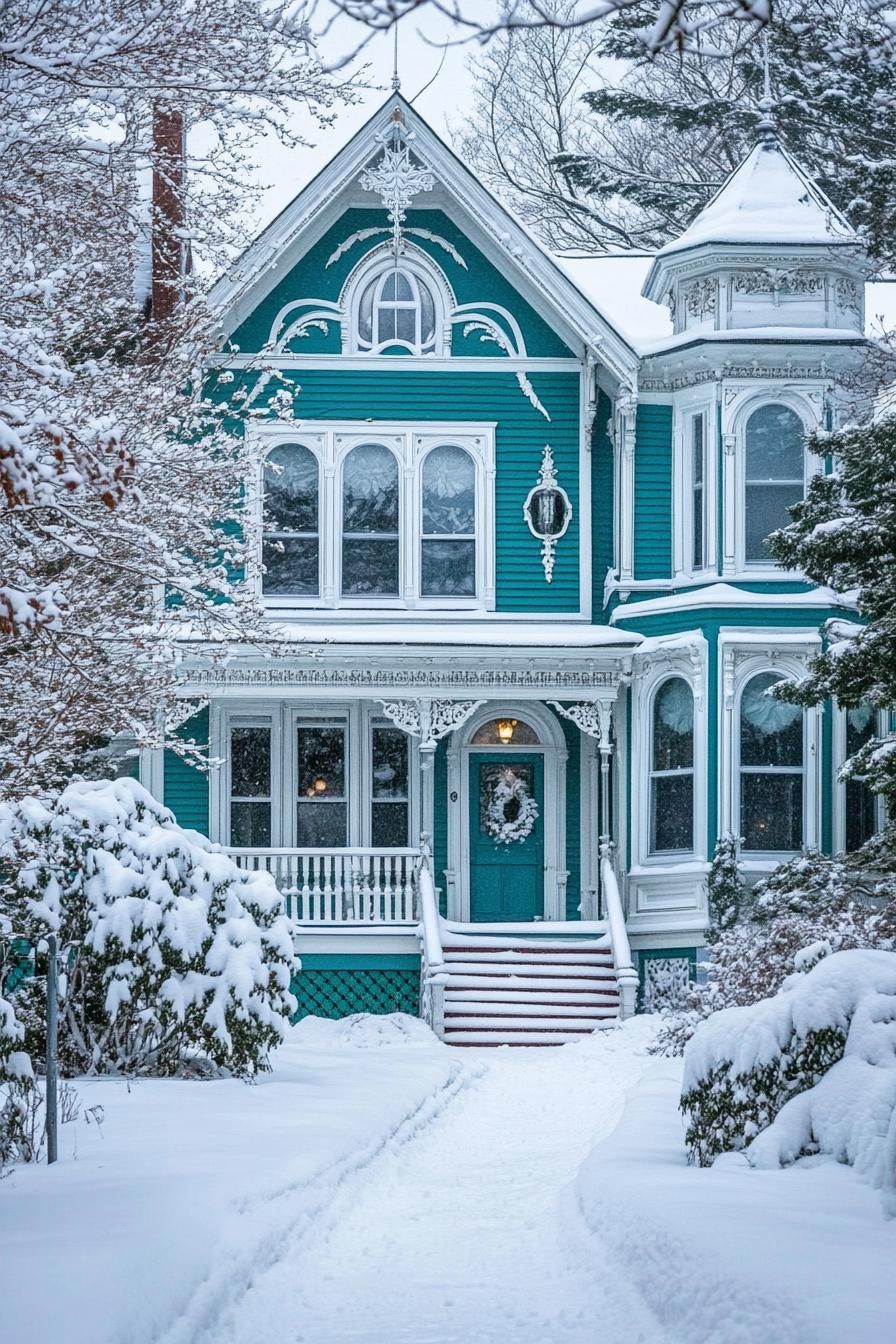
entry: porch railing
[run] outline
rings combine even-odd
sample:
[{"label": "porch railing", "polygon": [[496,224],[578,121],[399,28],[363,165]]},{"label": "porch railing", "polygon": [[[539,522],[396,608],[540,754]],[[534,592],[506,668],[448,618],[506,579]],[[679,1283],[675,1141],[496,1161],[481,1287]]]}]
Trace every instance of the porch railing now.
[{"label": "porch railing", "polygon": [[610,848],[606,847],[601,857],[601,876],[604,908],[620,995],[620,1017],[627,1018],[635,1012],[639,977],[634,965],[626,927],[625,916],[615,868]]},{"label": "porch railing", "polygon": [[417,849],[344,848],[327,850],[278,848],[268,849],[230,848],[228,852],[242,869],[267,871],[271,873],[285,901],[287,913],[299,923],[349,925],[400,924],[415,925],[418,919],[418,895],[421,851]]}]

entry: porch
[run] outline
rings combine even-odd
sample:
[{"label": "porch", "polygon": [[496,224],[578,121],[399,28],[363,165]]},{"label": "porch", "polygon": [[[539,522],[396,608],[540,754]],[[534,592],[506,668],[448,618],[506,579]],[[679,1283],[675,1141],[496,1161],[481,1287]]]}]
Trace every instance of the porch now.
[{"label": "porch", "polygon": [[610,845],[601,857],[601,890],[606,915],[598,920],[479,923],[462,923],[446,919],[440,911],[427,836],[418,848],[317,850],[232,848],[228,850],[241,868],[272,873],[294,925],[298,950],[305,952],[320,944],[320,935],[394,934],[404,945],[413,944],[419,956],[419,1013],[441,1039],[456,1045],[553,1045],[575,1040],[634,1012],[638,980],[625,927],[625,918]]}]

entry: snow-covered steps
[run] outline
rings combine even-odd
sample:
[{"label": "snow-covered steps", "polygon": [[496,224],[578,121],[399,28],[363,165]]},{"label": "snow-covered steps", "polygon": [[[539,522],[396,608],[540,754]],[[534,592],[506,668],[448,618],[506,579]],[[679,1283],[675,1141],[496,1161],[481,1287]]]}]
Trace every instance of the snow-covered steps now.
[{"label": "snow-covered steps", "polygon": [[541,937],[533,935],[482,933],[473,925],[452,927],[443,938],[444,1040],[451,1045],[556,1045],[579,1039],[619,1019],[620,995],[609,939],[603,932],[594,937]]}]

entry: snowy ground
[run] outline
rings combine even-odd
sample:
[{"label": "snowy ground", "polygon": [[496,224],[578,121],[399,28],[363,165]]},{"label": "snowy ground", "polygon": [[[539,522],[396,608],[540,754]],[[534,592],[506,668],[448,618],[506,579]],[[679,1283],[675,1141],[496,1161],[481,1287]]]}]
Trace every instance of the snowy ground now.
[{"label": "snowy ground", "polygon": [[81,1083],[83,1103],[105,1107],[105,1124],[66,1126],[58,1167],[18,1169],[0,1188],[0,1336],[47,1344],[62,1335],[68,1344],[222,1344],[589,1344],[623,1337],[634,1344],[880,1344],[893,1338],[896,1221],[884,1221],[878,1196],[845,1168],[817,1161],[784,1171],[756,1172],[731,1159],[705,1172],[685,1167],[676,1105],[679,1065],[646,1057],[647,1019],[558,1050],[448,1050],[411,1020],[369,1019],[355,1026],[308,1021],[295,1031],[272,1076],[254,1088],[231,1082]]}]

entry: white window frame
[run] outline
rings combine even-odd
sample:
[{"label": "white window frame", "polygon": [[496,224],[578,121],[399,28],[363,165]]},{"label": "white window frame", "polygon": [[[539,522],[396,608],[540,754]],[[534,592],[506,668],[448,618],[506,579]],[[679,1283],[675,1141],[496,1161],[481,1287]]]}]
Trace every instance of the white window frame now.
[{"label": "white window frame", "polygon": [[[718,496],[716,414],[715,402],[702,388],[698,395],[691,394],[675,401],[673,442],[673,571],[676,578],[691,579],[717,575],[717,500]],[[697,417],[703,417],[703,565],[694,565],[694,491],[693,486],[694,464],[693,421]]]},{"label": "white window frame", "polygon": [[[673,862],[679,858],[694,856],[696,837],[696,709],[693,687],[689,679],[679,671],[670,671],[655,683],[649,701],[649,747],[647,765],[648,796],[647,803],[647,852],[650,858],[657,858]],[[664,687],[672,680],[680,680],[688,687],[692,700],[692,763],[690,767],[676,770],[659,770],[655,768],[655,719],[657,699]],[[692,825],[691,844],[683,849],[673,850],[657,850],[652,847],[651,834],[653,830],[654,796],[654,781],[658,779],[681,777],[690,776],[692,787]]]},{"label": "white window frame", "polygon": [[[263,547],[265,539],[273,535],[265,528],[263,509],[265,482],[269,474],[265,465],[269,456],[276,448],[297,446],[305,449],[311,453],[317,463],[317,529],[316,536],[318,549],[317,592],[300,599],[309,603],[319,602],[323,591],[323,554],[324,538],[322,534],[324,482],[323,478],[321,444],[319,436],[306,436],[301,434],[292,436],[266,448],[260,463],[259,504],[259,524],[260,530],[259,547]],[[293,600],[288,595],[277,594],[266,594],[265,601]],[[280,537],[288,539],[290,535],[302,537],[310,534],[281,532]],[[258,573],[259,585],[264,581],[259,567]]]},{"label": "white window frame", "polygon": [[[680,647],[664,650],[660,645],[655,654],[644,655],[644,662],[633,683],[631,725],[632,781],[630,805],[630,823],[632,847],[632,863],[630,874],[645,874],[666,869],[693,869],[706,863],[708,768],[708,724],[705,692],[708,645],[700,632],[687,632],[690,647],[682,648],[679,643],[686,636],[675,636]],[[694,698],[693,771],[693,817],[692,850],[652,853],[650,846],[650,789],[639,788],[638,780],[650,780],[653,756],[653,712],[656,695],[662,684],[673,677],[679,677],[689,685]]]},{"label": "white window frame", "polygon": [[[406,243],[397,268],[406,271],[418,282],[426,285],[434,303],[434,344],[425,351],[400,341],[387,342],[384,346],[362,344],[360,336],[360,304],[365,291],[379,277],[382,281],[395,267],[395,257],[390,243],[384,243],[366,255],[349,275],[340,297],[340,305],[347,318],[347,331],[343,330],[343,352],[374,357],[388,355],[390,350],[400,347],[413,356],[425,358],[442,357],[450,354],[451,332],[449,316],[457,306],[453,292],[445,275],[427,253],[412,244]],[[376,334],[376,299],[375,295],[372,334]]]},{"label": "white window frame", "polygon": [[[270,422],[250,428],[257,457],[257,470],[250,487],[247,505],[258,539],[247,576],[265,609],[271,613],[320,609],[491,611],[495,610],[495,422],[471,423],[446,422],[316,421],[297,429],[286,422]],[[342,543],[342,482],[344,461],[351,449],[365,443],[379,443],[391,450],[397,458],[399,479],[399,591],[397,596],[347,595],[341,593]],[[318,597],[264,593],[260,559],[261,555],[264,479],[266,455],[274,448],[290,443],[302,444],[314,453],[319,462],[319,549],[320,586]],[[421,596],[422,465],[429,452],[441,445],[454,445],[469,453],[474,465],[476,521],[476,593],[472,596]]]},{"label": "white window frame", "polygon": [[[844,853],[846,841],[846,781],[839,778],[839,770],[847,758],[846,743],[847,711],[834,701],[832,719],[832,846],[835,853]],[[884,798],[878,794],[875,798],[875,832],[879,833],[886,821],[886,808]],[[886,735],[886,711],[878,711],[875,715],[875,736]]]},{"label": "white window frame", "polygon": [[[759,673],[770,673],[780,677],[804,675],[808,658],[820,648],[819,638],[783,631],[776,634],[774,641],[756,632],[733,633],[724,630],[720,633],[719,654],[723,694],[720,698],[720,770],[719,833],[741,834],[740,745],[740,709],[744,686]],[[820,807],[821,803],[821,708],[803,710],[803,791],[802,843],[799,850],[769,851],[743,850],[742,865],[745,871],[764,872],[779,863],[791,859],[803,849],[819,846],[821,830]]]},{"label": "white window frame", "polygon": [[[234,698],[213,702],[210,708],[210,740],[212,757],[224,763],[210,774],[209,838],[225,846],[230,844],[230,726],[269,726],[271,730],[271,848],[297,848],[297,774],[296,733],[299,726],[345,725],[346,757],[347,846],[370,847],[372,831],[371,799],[372,735],[374,727],[394,727],[375,701],[289,702],[261,703]],[[421,829],[419,739],[408,735],[408,793],[409,845],[413,845]]]},{"label": "white window frame", "polygon": [[[820,389],[810,389],[798,392],[768,384],[760,390],[754,388],[734,400],[727,431],[723,435],[723,485],[724,553],[723,572],[725,576],[793,578],[798,580],[802,575],[782,569],[774,560],[746,560],[746,425],[752,414],[766,405],[782,405],[795,412],[802,422],[804,434],[808,435],[821,424],[822,404]],[[803,492],[804,498],[811,477],[823,471],[823,459],[804,451]]]}]

